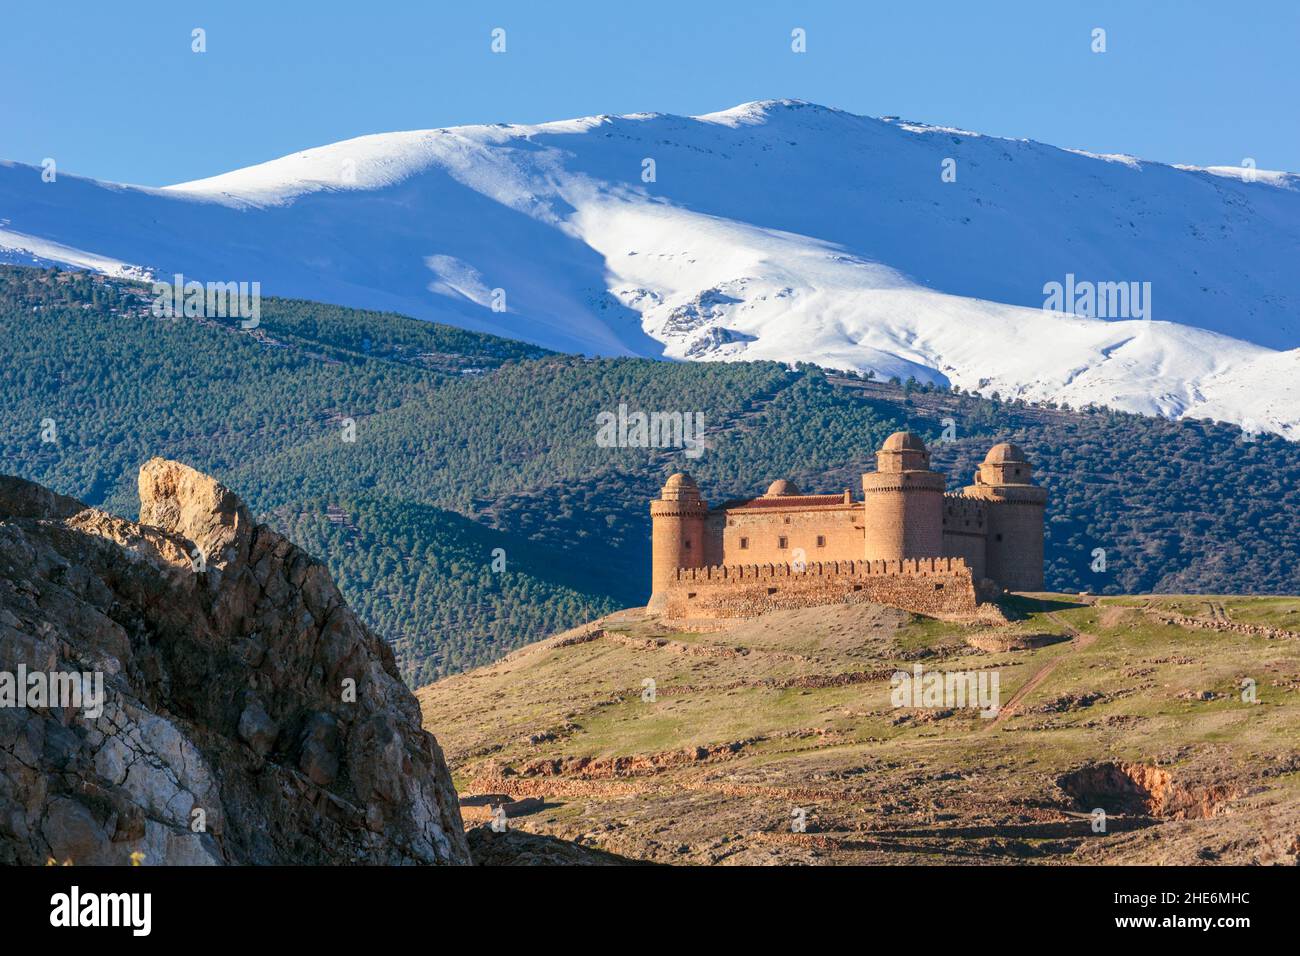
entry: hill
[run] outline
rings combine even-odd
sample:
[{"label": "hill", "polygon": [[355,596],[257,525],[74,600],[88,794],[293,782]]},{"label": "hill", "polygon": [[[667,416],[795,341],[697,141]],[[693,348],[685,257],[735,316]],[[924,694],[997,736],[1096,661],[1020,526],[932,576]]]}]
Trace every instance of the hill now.
[{"label": "hill", "polygon": [[[1063,591],[1300,593],[1300,447],[1281,439],[1202,421],[1173,422],[1099,409],[1075,410],[979,397],[913,382],[892,384],[768,362],[686,363],[555,355],[527,345],[406,318],[293,300],[264,299],[260,328],[243,332],[231,320],[153,318],[146,288],[78,273],[0,266],[0,457],[5,469],[121,515],[134,516],[137,492],[128,476],[158,452],[222,476],[259,517],[326,562],[352,608],[393,643],[406,677],[419,683],[495,659],[531,639],[646,600],[649,575],[649,501],[672,471],[689,468],[710,501],[753,495],[775,477],[791,477],[807,492],[855,489],[884,437],[903,427],[931,441],[935,465],[958,487],[993,442],[1011,439],[1026,449],[1048,489],[1047,586]],[[699,412],[705,420],[704,451],[694,459],[675,449],[601,447],[596,416],[622,404],[641,410]],[[49,421],[56,440],[41,440]]]},{"label": "hill", "polygon": [[[1300,304],[1291,281],[1300,199],[1293,173],[1172,166],[888,118],[874,119],[808,103],[774,99],[696,117],[650,114],[590,117],[529,126],[490,125],[379,134],[318,147],[199,181],[158,189],[103,183],[61,173],[50,183],[36,167],[0,163],[0,261],[73,265],[123,277],[184,275],[202,281],[260,281],[265,293],[403,313],[577,353],[706,359],[799,361],[1040,401],[1094,404],[1171,417],[1214,417],[1296,437],[1299,427]],[[1052,282],[1070,299],[1063,312],[1045,310]]]},{"label": "hill", "polygon": [[[1110,597],[1078,602],[1055,594],[1018,597],[1008,608],[1019,619],[1004,627],[964,627],[872,605],[842,605],[772,613],[712,634],[674,631],[639,611],[618,613],[519,650],[493,665],[440,681],[417,692],[426,722],[440,731],[468,824],[489,818],[491,806],[505,805],[511,829],[657,864],[1267,863],[1297,864],[1300,853],[1300,599]],[[893,698],[893,674],[997,675],[999,708],[995,717],[948,702]],[[496,835],[475,830],[479,846]]]}]

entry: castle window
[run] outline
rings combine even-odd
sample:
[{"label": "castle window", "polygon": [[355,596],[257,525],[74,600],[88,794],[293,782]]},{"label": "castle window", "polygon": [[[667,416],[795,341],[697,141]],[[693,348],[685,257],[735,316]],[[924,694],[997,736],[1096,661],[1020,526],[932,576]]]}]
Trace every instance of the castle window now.
[{"label": "castle window", "polygon": [[741,537],[739,540],[739,545],[740,549],[748,549],[749,545],[749,539],[746,537]]},{"label": "castle window", "polygon": [[767,594],[771,595],[776,594],[778,589],[774,587],[767,588]]},{"label": "castle window", "polygon": [[825,537],[820,535],[816,536],[816,546],[820,548],[825,546]]},{"label": "castle window", "polygon": [[788,549],[788,538],[784,536],[780,536],[778,539],[778,549]]},{"label": "castle window", "polygon": [[995,537],[996,541],[1000,542],[1003,540],[1003,536],[1001,533],[997,533]]},{"label": "castle window", "polygon": [[692,545],[690,539],[684,539],[684,550],[691,550]]}]

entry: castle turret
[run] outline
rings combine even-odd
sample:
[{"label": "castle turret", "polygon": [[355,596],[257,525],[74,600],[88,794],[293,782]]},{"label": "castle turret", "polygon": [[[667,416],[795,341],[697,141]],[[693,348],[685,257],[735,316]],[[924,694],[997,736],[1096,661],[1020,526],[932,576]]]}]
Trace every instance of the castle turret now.
[{"label": "castle turret", "polygon": [[1032,482],[1032,466],[1020,448],[1010,443],[1000,443],[991,448],[975,474],[975,484],[964,489],[963,496],[984,499],[987,503],[986,553],[985,574],[1010,591],[1039,591],[1044,587],[1044,518],[1047,490]]},{"label": "castle turret", "polygon": [[704,567],[704,530],[708,509],[694,481],[688,473],[675,473],[665,482],[659,499],[650,501],[652,524],[652,593],[649,606],[655,608],[663,605],[665,588],[673,579],[676,568]]},{"label": "castle turret", "polygon": [[945,482],[943,475],[930,470],[930,457],[923,441],[915,434],[899,431],[890,436],[877,454],[877,472],[863,474],[866,537],[865,556],[867,560],[895,560],[942,556],[943,499]]}]

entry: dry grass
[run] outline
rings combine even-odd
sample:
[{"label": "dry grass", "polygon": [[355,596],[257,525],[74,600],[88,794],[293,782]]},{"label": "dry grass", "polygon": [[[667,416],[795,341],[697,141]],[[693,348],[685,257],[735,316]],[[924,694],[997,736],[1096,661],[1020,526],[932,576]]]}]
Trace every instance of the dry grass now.
[{"label": "dry grass", "polygon": [[[584,842],[623,856],[666,862],[1156,862],[1295,862],[1284,850],[1300,832],[1300,642],[1161,625],[1140,610],[1148,598],[1102,599],[1092,604],[1042,594],[1019,602],[1009,633],[1085,634],[1093,639],[988,654],[967,644],[971,629],[877,607],[848,605],[774,613],[714,634],[673,633],[637,612],[623,612],[582,641],[535,644],[493,665],[419,690],[425,721],[446,750],[462,794],[494,792],[547,797],[546,810],[511,822],[530,831]],[[1219,788],[1237,794],[1211,819],[1170,822],[1117,812],[1106,835],[1094,835],[1056,778],[1099,761],[1122,761],[1167,769],[1180,788]],[[890,704],[890,673],[899,668],[997,670],[1003,702],[1054,661],[1017,711],[994,724],[972,712],[899,711]],[[1273,599],[1215,599],[1237,620],[1286,616],[1287,605]],[[796,807],[807,811],[807,833],[790,832]],[[1254,680],[1260,703],[1242,702],[1241,682]],[[644,680],[654,680],[655,700],[642,699]],[[1191,606],[1201,598],[1167,598]]]}]

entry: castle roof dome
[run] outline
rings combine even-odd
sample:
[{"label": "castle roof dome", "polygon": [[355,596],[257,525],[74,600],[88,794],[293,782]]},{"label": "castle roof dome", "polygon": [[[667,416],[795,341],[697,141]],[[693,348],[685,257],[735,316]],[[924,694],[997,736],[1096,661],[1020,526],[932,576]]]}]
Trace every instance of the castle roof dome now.
[{"label": "castle roof dome", "polygon": [[984,462],[992,464],[1015,462],[1027,462],[1027,458],[1019,447],[1013,443],[1003,442],[993,446],[986,455]]},{"label": "castle roof dome", "polygon": [[662,500],[700,499],[699,490],[696,483],[689,473],[679,472],[671,475],[664,484],[661,493]]},{"label": "castle roof dome", "polygon": [[926,447],[922,439],[914,433],[907,431],[897,431],[889,436],[884,443],[881,450],[886,451],[927,451]]},{"label": "castle roof dome", "polygon": [[765,497],[773,497],[799,495],[800,491],[794,483],[787,479],[779,479],[772,482],[765,493]]}]

